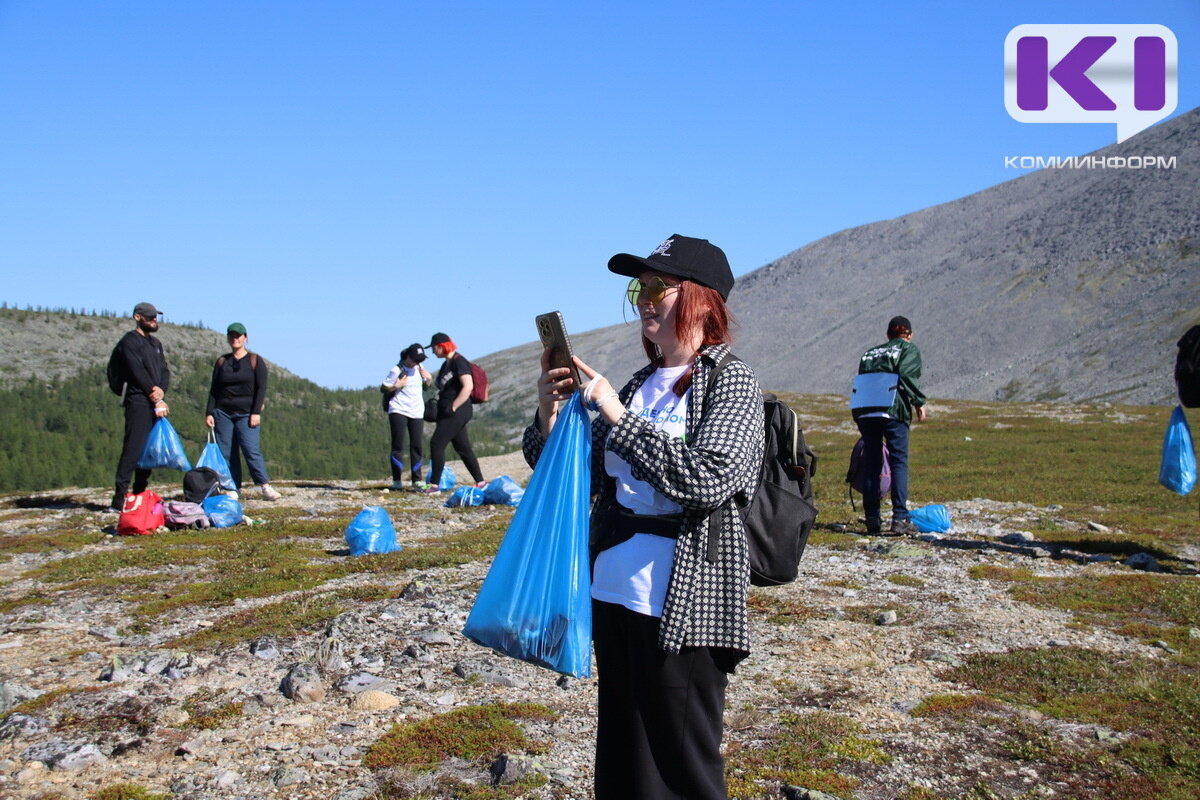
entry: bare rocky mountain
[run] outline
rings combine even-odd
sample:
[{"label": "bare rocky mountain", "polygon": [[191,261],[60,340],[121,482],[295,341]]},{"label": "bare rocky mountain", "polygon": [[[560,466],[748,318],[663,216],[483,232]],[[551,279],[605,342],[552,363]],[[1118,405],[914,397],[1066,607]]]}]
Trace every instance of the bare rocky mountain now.
[{"label": "bare rocky mountain", "polygon": [[[1091,155],[1097,158],[1159,156],[1176,159],[1172,169],[1045,168],[949,203],[839,232],[814,242],[739,278],[730,302],[741,323],[735,350],[756,369],[764,388],[807,393],[846,393],[860,352],[883,340],[887,319],[899,313],[911,318],[925,361],[925,387],[930,396],[980,400],[1060,400],[1074,402],[1167,403],[1173,398],[1172,368],[1177,338],[1200,319],[1200,108]],[[635,329],[621,324],[572,337],[578,351],[608,374],[626,376],[643,363]],[[493,397],[531,409],[537,346],[532,343],[481,360],[494,379]]]}]

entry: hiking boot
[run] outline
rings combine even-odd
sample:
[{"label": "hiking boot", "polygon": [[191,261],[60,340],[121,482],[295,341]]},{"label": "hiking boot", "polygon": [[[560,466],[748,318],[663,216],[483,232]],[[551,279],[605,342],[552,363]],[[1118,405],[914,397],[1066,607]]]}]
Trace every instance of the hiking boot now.
[{"label": "hiking boot", "polygon": [[272,501],[278,500],[281,498],[281,494],[268,484],[263,484],[261,487],[261,495],[263,500]]},{"label": "hiking boot", "polygon": [[866,535],[879,535],[881,532],[881,523],[877,520],[866,520]]},{"label": "hiking boot", "polygon": [[914,524],[908,519],[901,519],[899,520],[893,520],[889,531],[894,535],[914,536],[919,532]]}]

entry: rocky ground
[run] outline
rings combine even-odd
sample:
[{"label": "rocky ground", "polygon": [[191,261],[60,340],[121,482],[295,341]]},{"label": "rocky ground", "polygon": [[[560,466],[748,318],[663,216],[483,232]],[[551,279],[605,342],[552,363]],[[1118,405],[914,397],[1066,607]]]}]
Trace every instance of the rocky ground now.
[{"label": "rocky ground", "polygon": [[[529,736],[550,748],[531,762],[513,757],[508,770],[536,770],[550,779],[529,797],[590,798],[595,680],[569,678],[485,651],[459,634],[488,563],[478,561],[404,576],[393,599],[364,603],[326,627],[293,640],[261,639],[211,651],[183,653],[162,649],[163,641],[210,625],[230,608],[197,612],[146,633],[129,635],[120,597],[85,602],[65,587],[47,603],[20,607],[0,617],[0,710],[29,697],[64,688],[80,689],[44,712],[12,717],[0,726],[0,798],[87,798],[100,787],[127,781],[180,798],[375,798],[381,776],[361,764],[366,749],[397,722],[420,720],[470,704],[525,701],[549,705],[558,719],[522,722]],[[859,772],[858,799],[895,798],[905,787],[924,787],[942,796],[956,796],[979,782],[1009,798],[1028,791],[1053,794],[1055,777],[1040,774],[1037,765],[998,756],[964,728],[908,713],[930,694],[963,691],[938,675],[968,655],[1023,647],[1072,646],[1158,658],[1163,651],[1102,629],[1077,627],[1066,612],[1017,603],[1000,584],[967,576],[973,565],[1025,566],[1044,576],[1127,571],[1130,567],[1029,542],[1021,524],[1057,511],[976,500],[950,504],[956,528],[943,539],[907,540],[845,536],[842,544],[808,547],[797,582],[763,591],[766,607],[794,606],[818,610],[810,618],[781,623],[760,610],[754,614],[755,651],[729,683],[727,747],[744,746],[776,715],[824,709],[850,718],[892,758]],[[319,515],[370,501],[371,493],[353,482],[318,486],[281,486],[287,503]],[[423,524],[398,531],[402,543],[477,524],[487,512],[443,509],[438,498],[420,497],[431,511]],[[0,601],[42,588],[23,573],[63,553],[24,553],[0,564]],[[23,534],[80,512],[79,507],[55,509],[48,493],[40,510],[0,514],[0,536]],[[199,698],[240,703],[240,712],[198,727]],[[485,460],[485,473],[528,478],[519,456]],[[1030,721],[1051,727],[1055,736],[1092,738],[1105,734],[1093,728],[1037,719]],[[490,775],[472,764],[447,764],[441,769],[486,785]],[[65,716],[117,718],[120,724],[63,728]],[[88,523],[98,528],[113,523],[111,515],[87,509]],[[268,504],[250,499],[246,512],[252,517]],[[903,609],[898,616],[871,611],[883,606]],[[331,537],[325,549],[337,552],[345,543]],[[412,792],[430,778],[408,777]],[[90,547],[122,547],[116,537]],[[353,575],[338,580],[350,585],[370,577]],[[239,601],[232,612],[266,601]],[[97,507],[107,499],[97,490],[91,498]]]}]

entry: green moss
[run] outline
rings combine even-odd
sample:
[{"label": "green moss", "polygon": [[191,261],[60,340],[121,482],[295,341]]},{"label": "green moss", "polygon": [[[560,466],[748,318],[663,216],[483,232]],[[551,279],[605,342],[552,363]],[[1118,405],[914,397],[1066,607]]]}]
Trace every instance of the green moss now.
[{"label": "green moss", "polygon": [[879,764],[888,762],[890,758],[876,743],[863,737],[858,726],[847,718],[826,711],[803,715],[781,714],[766,741],[749,746],[730,746],[726,761],[726,776],[729,794],[734,797],[757,797],[774,794],[780,784],[798,785],[846,797],[858,786],[859,780],[839,773],[839,769],[856,762]]},{"label": "green moss", "polygon": [[104,788],[89,796],[91,800],[167,800],[171,797],[170,793],[154,793],[137,784],[129,783],[118,783]]},{"label": "green moss", "polygon": [[554,719],[557,714],[545,706],[525,703],[502,703],[490,705],[464,707],[417,722],[396,725],[385,735],[370,746],[363,760],[365,766],[376,769],[401,766],[421,770],[434,770],[442,761],[452,757],[482,763],[493,759],[506,752],[530,751],[533,745],[514,719]]},{"label": "green moss", "polygon": [[925,581],[916,577],[903,574],[894,574],[888,576],[887,580],[892,583],[898,585],[912,587],[921,587],[925,585]]},{"label": "green moss", "polygon": [[971,716],[1002,713],[1006,710],[1003,705],[984,695],[936,694],[925,697],[910,713],[913,717]]}]

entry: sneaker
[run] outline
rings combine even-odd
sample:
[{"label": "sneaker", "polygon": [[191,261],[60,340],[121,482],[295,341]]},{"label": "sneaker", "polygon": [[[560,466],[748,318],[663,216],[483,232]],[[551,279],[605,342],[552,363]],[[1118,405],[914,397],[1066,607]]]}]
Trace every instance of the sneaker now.
[{"label": "sneaker", "polygon": [[263,484],[261,487],[261,491],[262,499],[269,501],[274,501],[281,498],[281,494],[268,484]]},{"label": "sneaker", "polygon": [[411,487],[412,491],[417,492],[422,492],[427,489],[432,485],[424,481],[419,479],[412,482]]},{"label": "sneaker", "polygon": [[238,491],[234,490],[229,490],[224,492],[224,495],[235,501],[239,501],[240,497]]},{"label": "sneaker", "polygon": [[391,485],[391,490],[395,491],[399,490],[403,490],[404,486],[403,482],[399,480],[394,480]]},{"label": "sneaker", "polygon": [[891,524],[890,531],[893,535],[901,535],[912,536],[918,533],[916,526],[908,519],[904,519],[896,520],[894,519]]},{"label": "sneaker", "polygon": [[475,482],[474,487],[477,488],[484,488],[488,485],[488,481],[480,481],[476,483]]},{"label": "sneaker", "polygon": [[420,493],[428,495],[437,495],[441,493],[441,491],[437,486],[428,485],[424,488],[419,490]]}]

